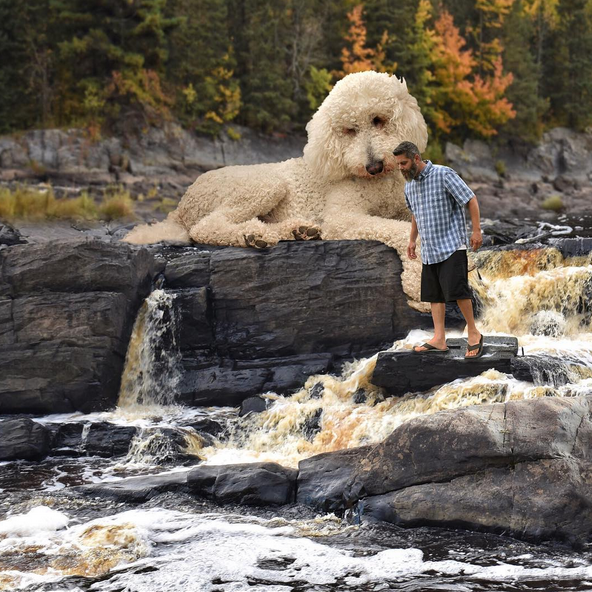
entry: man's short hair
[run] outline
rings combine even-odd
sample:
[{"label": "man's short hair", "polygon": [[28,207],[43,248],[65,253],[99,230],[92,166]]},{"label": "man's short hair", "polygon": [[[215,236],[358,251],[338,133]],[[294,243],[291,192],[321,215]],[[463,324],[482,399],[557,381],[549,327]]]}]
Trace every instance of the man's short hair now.
[{"label": "man's short hair", "polygon": [[409,159],[413,160],[415,155],[418,155],[421,159],[421,154],[417,146],[413,143],[409,141],[404,141],[398,145],[395,149],[393,153],[396,156],[403,155]]}]

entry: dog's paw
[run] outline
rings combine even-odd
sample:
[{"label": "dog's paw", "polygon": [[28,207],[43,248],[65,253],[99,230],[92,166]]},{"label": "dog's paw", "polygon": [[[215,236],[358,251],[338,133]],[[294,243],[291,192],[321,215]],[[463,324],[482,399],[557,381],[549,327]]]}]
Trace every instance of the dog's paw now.
[{"label": "dog's paw", "polygon": [[293,230],[292,233],[296,241],[297,240],[317,240],[321,239],[321,230],[314,226],[299,226],[298,228]]},{"label": "dog's paw", "polygon": [[258,235],[251,234],[249,235],[244,235],[244,238],[246,246],[261,249],[267,248],[270,244]]}]

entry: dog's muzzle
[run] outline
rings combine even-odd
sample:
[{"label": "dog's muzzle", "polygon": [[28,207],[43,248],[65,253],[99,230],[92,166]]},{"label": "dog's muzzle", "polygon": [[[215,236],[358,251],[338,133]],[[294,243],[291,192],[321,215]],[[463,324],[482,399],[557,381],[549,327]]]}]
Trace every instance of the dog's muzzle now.
[{"label": "dog's muzzle", "polygon": [[384,169],[384,166],[382,161],[378,162],[376,162],[366,165],[366,171],[371,175],[376,175],[382,173]]}]

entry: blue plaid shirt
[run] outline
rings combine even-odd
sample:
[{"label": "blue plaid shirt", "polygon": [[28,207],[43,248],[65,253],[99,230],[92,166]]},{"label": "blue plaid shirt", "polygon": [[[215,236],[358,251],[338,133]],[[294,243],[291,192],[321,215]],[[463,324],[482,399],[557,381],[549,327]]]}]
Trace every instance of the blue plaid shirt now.
[{"label": "blue plaid shirt", "polygon": [[407,205],[415,217],[421,241],[421,259],[424,264],[434,264],[445,260],[463,245],[468,247],[465,211],[465,205],[475,196],[472,191],[453,169],[445,166],[435,165],[429,159],[417,178],[405,184],[404,194]]}]

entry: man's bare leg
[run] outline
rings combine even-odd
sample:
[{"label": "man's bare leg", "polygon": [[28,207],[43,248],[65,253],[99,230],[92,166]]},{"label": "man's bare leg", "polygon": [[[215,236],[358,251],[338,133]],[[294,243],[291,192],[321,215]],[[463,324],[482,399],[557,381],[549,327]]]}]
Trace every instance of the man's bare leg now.
[{"label": "man's bare leg", "polygon": [[[428,343],[437,348],[442,350],[446,349],[445,322],[445,303],[435,303],[431,303],[431,310],[434,326],[434,337],[426,343]],[[427,349],[420,346],[414,347],[414,351],[418,352],[427,351]]]},{"label": "man's bare leg", "polygon": [[[463,299],[456,301],[464,317],[467,324],[467,329],[468,337],[467,341],[470,346],[478,344],[482,335],[478,330],[475,323],[472,303],[471,299]],[[472,357],[477,354],[477,350],[467,351],[467,357]]]}]

